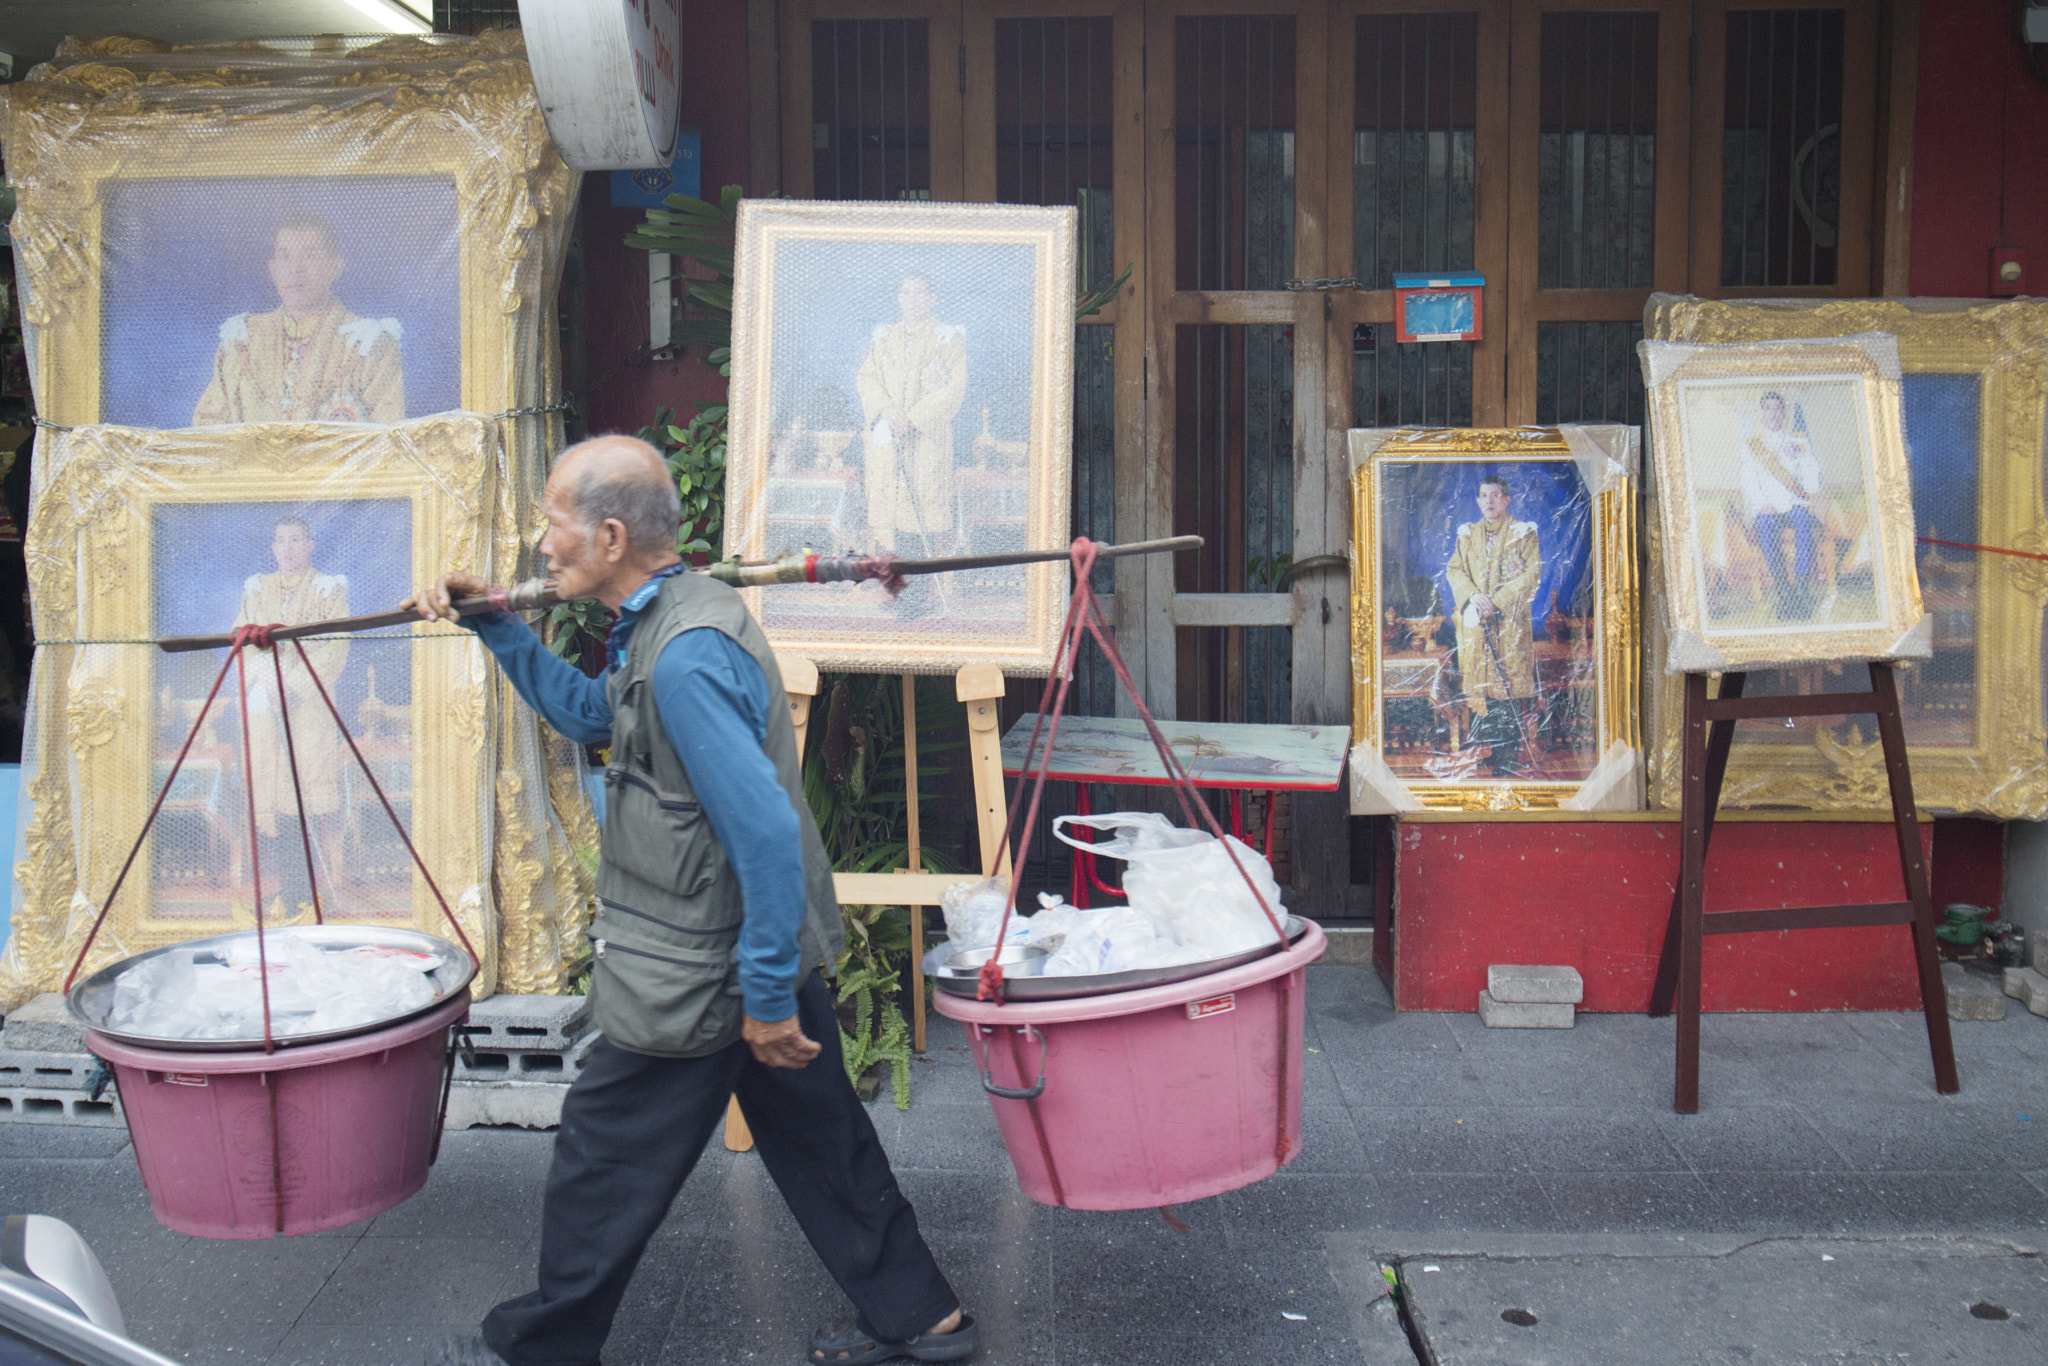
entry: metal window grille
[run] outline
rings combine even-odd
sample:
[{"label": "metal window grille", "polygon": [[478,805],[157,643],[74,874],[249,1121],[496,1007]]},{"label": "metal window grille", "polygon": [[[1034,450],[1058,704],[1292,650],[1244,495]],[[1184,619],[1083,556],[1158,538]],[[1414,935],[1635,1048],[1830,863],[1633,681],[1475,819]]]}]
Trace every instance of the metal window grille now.
[{"label": "metal window grille", "polygon": [[1634,347],[1644,334],[1640,322],[1578,322],[1540,321],[1537,327],[1537,422],[1542,425],[1577,422],[1617,422],[1635,425],[1643,422],[1645,393]]},{"label": "metal window grille", "polygon": [[1840,8],[1733,11],[1727,15],[1726,96],[1723,136],[1721,284],[1725,286],[1827,286],[1837,282],[1845,13]]},{"label": "metal window grille", "polygon": [[875,20],[817,20],[812,23],[812,97],[813,195],[820,199],[853,200],[929,199],[931,191],[929,24],[924,19],[879,19]]},{"label": "metal window grille", "polygon": [[474,35],[488,29],[521,27],[517,0],[435,0],[433,7],[433,22],[436,32],[467,35]]},{"label": "metal window grille", "polygon": [[[1474,264],[1477,82],[1477,15],[1464,13],[1361,16],[1355,27],[1353,234],[1354,274],[1377,288],[1390,288],[1395,271],[1470,270]],[[1361,325],[1353,337],[1353,420],[1359,425],[1470,425],[1472,376],[1470,343],[1395,344],[1391,326]]]},{"label": "metal window grille", "polygon": [[1538,143],[1538,288],[1650,288],[1653,268],[1658,22],[1656,13],[1585,13],[1544,14],[1541,37],[1542,122]]}]

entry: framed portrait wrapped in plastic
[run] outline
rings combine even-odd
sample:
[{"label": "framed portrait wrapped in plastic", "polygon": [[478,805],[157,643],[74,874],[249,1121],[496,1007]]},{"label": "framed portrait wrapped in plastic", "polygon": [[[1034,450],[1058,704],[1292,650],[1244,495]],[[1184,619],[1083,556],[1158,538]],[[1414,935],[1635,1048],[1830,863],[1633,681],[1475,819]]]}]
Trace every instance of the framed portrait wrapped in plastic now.
[{"label": "framed portrait wrapped in plastic", "polygon": [[[1076,211],[1072,208],[743,200],[738,218],[724,550],[751,560],[795,551],[885,553],[907,558],[1063,548],[1067,543],[1076,271]],[[916,578],[895,598],[875,583],[792,584],[742,590],[773,643],[827,667],[888,672],[948,671],[983,661],[1020,675],[1049,672],[1066,604],[1068,565],[1045,564]]]},{"label": "framed portrait wrapped in plastic", "polygon": [[1898,346],[1888,333],[1864,333],[1839,339],[1703,345],[1645,340],[1638,344],[1646,382],[1663,564],[1664,668],[1670,673],[1709,673],[1771,665],[1927,658],[1931,637],[1914,564],[1911,492],[1900,412]]},{"label": "framed portrait wrapped in plastic", "polygon": [[541,325],[567,238],[576,179],[553,150],[516,32],[472,39],[290,40],[197,49],[123,37],[67,41],[53,61],[5,90],[0,133],[18,209],[11,223],[39,411],[49,421],[172,428],[264,421],[392,422],[455,409],[494,412],[539,402],[554,356]]},{"label": "framed portrait wrapped in plastic", "polygon": [[[1706,300],[1655,294],[1645,315],[1646,336],[1657,341],[1714,344],[1848,336],[1877,330],[1897,339],[1904,447],[1911,476],[1914,563],[1931,629],[1931,656],[1897,673],[1916,799],[1923,808],[2006,818],[2048,818],[2048,734],[2042,704],[2043,608],[2048,602],[2048,563],[2027,556],[2045,551],[2042,458],[2048,411],[2048,302],[2037,300]],[[1722,801],[1730,806],[1870,810],[1885,805],[1885,780],[1873,717],[1798,718],[1787,725],[1741,727],[1731,753]],[[1682,684],[1673,676],[1651,678],[1646,695],[1651,800],[1657,806],[1677,806]],[[1865,686],[1864,670],[1852,662],[1751,671],[1745,683],[1749,695],[1856,689]],[[1739,526],[1721,569],[1762,589],[1770,573]],[[1652,612],[1652,654],[1662,658],[1662,622]],[[1671,560],[1652,555],[1652,596]],[[1823,558],[1841,549],[1822,530]]]},{"label": "framed portrait wrapped in plastic", "polygon": [[[168,781],[162,808],[93,947],[94,962],[253,925],[259,881],[267,925],[311,920],[315,886],[328,920],[384,922],[455,938],[375,791],[387,798],[493,977],[498,940],[491,873],[499,752],[492,680],[469,633],[422,626],[306,640],[304,661],[295,649],[246,653],[208,704],[227,652],[162,653],[147,642],[158,635],[214,633],[247,623],[301,624],[389,606],[451,563],[495,572],[494,505],[502,456],[497,422],[452,414],[391,427],[282,424],[166,431],[99,425],[54,433],[28,543],[39,638],[36,723],[58,722],[60,734],[32,733],[24,747],[21,893],[0,978],[0,990],[56,988]],[[352,747],[334,722],[322,689],[349,729]]]},{"label": "framed portrait wrapped in plastic", "polygon": [[1642,785],[1638,715],[1637,557],[1634,520],[1638,435],[1630,426],[1590,425],[1515,429],[1360,429],[1349,433],[1353,502],[1353,747],[1350,764],[1354,815],[1412,810],[1640,809]]}]

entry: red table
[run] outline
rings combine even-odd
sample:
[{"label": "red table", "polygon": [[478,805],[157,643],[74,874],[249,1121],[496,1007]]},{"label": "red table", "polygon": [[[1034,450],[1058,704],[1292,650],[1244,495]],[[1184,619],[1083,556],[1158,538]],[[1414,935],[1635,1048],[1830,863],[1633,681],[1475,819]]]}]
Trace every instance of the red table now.
[{"label": "red table", "polygon": [[[1231,834],[1243,839],[1243,792],[1334,791],[1341,785],[1349,740],[1348,727],[1161,721],[1158,726],[1196,786],[1231,791]],[[1077,783],[1077,815],[1092,814],[1089,784],[1168,785],[1170,779],[1140,719],[1062,716],[1047,772],[1050,779]],[[1022,772],[1025,747],[1039,718],[1036,712],[1022,716],[1002,739],[1002,760],[1006,777]],[[1093,856],[1077,852],[1073,866],[1071,905],[1087,907],[1090,888],[1115,896],[1123,894],[1100,880]],[[1275,824],[1268,809],[1263,853],[1270,859]]]}]

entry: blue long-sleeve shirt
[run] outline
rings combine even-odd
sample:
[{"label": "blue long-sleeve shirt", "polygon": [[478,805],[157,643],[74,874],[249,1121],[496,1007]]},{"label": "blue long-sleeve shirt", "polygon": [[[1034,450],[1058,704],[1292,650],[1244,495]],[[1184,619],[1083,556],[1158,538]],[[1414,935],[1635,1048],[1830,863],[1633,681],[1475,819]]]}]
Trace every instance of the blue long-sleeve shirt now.
[{"label": "blue long-sleeve shirt", "polygon": [[[747,1015],[774,1023],[796,1014],[795,991],[802,964],[798,938],[806,911],[799,819],[764,749],[771,697],[763,671],[743,648],[720,630],[701,628],[683,632],[663,648],[650,677],[660,718],[741,885],[744,913],[738,948],[739,978]],[[626,599],[612,634],[607,676],[593,679],[553,654],[519,617],[503,613],[464,618],[491,651],[520,696],[554,728],[579,744],[606,744],[611,738],[612,711],[605,678],[620,666],[638,618],[660,589],[657,577]]]}]

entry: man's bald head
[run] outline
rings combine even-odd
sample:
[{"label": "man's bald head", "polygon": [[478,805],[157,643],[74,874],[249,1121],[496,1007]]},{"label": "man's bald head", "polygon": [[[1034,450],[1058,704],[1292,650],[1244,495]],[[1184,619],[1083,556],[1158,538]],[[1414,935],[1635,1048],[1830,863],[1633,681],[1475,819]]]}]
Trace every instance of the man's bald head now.
[{"label": "man's bald head", "polygon": [[550,482],[586,529],[593,529],[612,519],[621,522],[632,550],[642,554],[674,552],[682,513],[677,485],[660,453],[645,441],[621,435],[595,437],[567,448],[559,457]]}]

